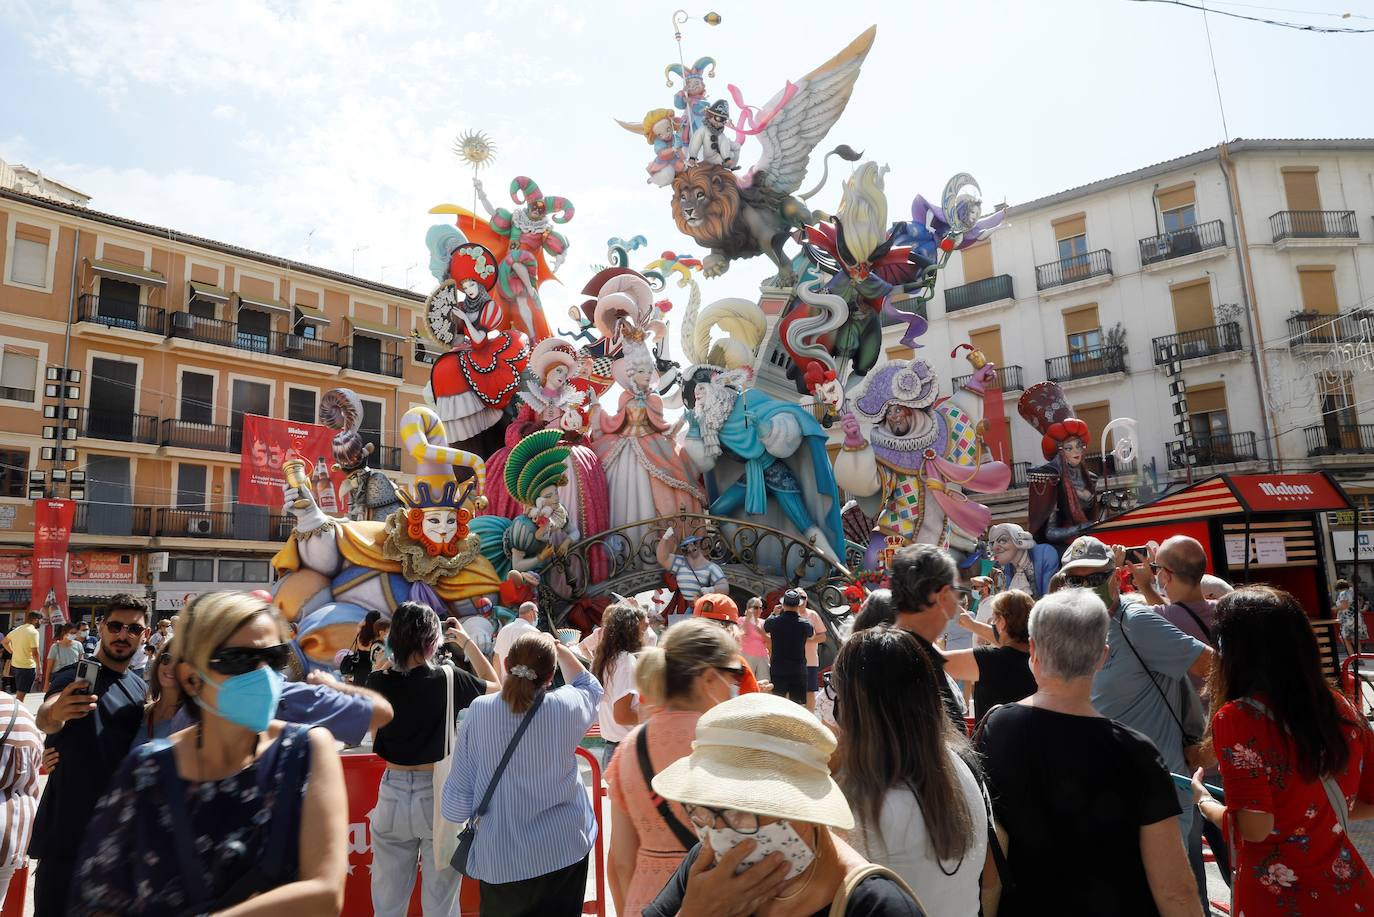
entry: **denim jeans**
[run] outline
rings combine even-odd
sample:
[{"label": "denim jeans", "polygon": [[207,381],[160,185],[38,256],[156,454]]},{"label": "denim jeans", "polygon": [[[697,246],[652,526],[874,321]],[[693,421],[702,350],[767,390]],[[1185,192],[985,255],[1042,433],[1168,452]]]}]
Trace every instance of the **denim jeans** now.
[{"label": "denim jeans", "polygon": [[434,796],[431,771],[400,771],[388,768],[384,773],[379,786],[376,808],[369,814],[372,853],[371,890],[375,917],[402,917],[406,914],[416,878],[416,867],[420,868],[422,887],[422,905],[424,917],[457,917],[461,875],[448,864],[434,865],[432,840]]}]

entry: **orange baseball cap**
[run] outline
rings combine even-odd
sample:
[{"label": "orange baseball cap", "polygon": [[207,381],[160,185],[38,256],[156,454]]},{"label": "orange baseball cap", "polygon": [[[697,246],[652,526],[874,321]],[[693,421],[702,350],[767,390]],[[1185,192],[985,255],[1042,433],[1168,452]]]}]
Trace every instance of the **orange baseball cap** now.
[{"label": "orange baseball cap", "polygon": [[717,620],[738,622],[739,618],[738,608],[734,600],[727,595],[720,593],[707,593],[697,598],[694,603],[694,616]]}]

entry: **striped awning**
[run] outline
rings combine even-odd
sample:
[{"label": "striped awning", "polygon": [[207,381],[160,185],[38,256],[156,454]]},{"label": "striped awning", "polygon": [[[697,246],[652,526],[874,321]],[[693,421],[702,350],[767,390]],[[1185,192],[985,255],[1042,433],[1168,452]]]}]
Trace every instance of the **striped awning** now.
[{"label": "striped awning", "polygon": [[1094,531],[1117,529],[1170,521],[1243,513],[1244,509],[1224,478],[1215,476],[1130,510],[1094,527]]},{"label": "striped awning", "polygon": [[166,281],[162,274],[153,271],[109,261],[93,260],[90,264],[92,271],[98,275],[120,280],[126,280],[143,286],[166,287]]},{"label": "striped awning", "polygon": [[223,289],[210,284],[196,281],[188,281],[191,298],[197,298],[212,302],[227,303],[229,299],[229,293]]},{"label": "striped awning", "polygon": [[302,321],[311,324],[326,326],[330,324],[330,320],[322,309],[296,304],[295,309]]},{"label": "striped awning", "polygon": [[380,338],[403,342],[409,340],[409,336],[386,324],[355,318],[350,318],[349,323],[353,331]]},{"label": "striped awning", "polygon": [[236,294],[239,308],[247,307],[281,313],[288,316],[292,316],[292,306],[280,300],[268,297],[247,295],[240,292]]},{"label": "striped awning", "polygon": [[[1133,509],[1095,526],[1094,532],[1218,516],[1294,512],[1320,512],[1349,507],[1349,502],[1327,476],[1322,474],[1270,475],[1219,474]],[[1261,503],[1256,494],[1277,494],[1270,502]]]}]

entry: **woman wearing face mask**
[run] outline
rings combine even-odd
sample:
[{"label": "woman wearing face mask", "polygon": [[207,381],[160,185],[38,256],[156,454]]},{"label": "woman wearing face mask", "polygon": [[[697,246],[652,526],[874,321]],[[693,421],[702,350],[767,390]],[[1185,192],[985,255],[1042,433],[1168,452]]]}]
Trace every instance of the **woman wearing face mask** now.
[{"label": "woman wearing face mask", "polygon": [[290,652],[283,629],[266,602],[246,594],[212,593],[199,596],[182,613],[171,661],[196,725],[172,735],[170,742],[148,744],[126,758],[99,803],[82,846],[70,913],[177,914],[228,911],[234,914],[337,914],[342,907],[347,851],[347,809],[339,758],[329,732],[272,720]]},{"label": "woman wearing face mask", "polygon": [[[955,730],[939,699],[938,674],[910,632],[883,627],[868,630],[845,641],[835,661],[836,718],[844,730],[837,772],[858,827],[850,836],[861,854],[894,870],[922,895],[922,903],[937,917],[976,917],[980,909],[980,880],[987,853],[987,811],[973,753],[966,737]],[[896,683],[906,683],[906,690],[891,690]]]},{"label": "woman wearing face mask", "polygon": [[[433,831],[434,766],[452,751],[447,741],[456,728],[456,712],[467,708],[475,698],[498,690],[496,673],[474,642],[457,626],[442,635],[438,615],[427,605],[405,601],[393,613],[386,651],[392,663],[387,670],[372,673],[366,686],[389,700],[397,715],[376,733],[373,751],[387,764],[379,786],[376,808],[369,814],[373,850],[372,895],[375,917],[401,917],[406,911],[415,882],[417,858],[421,865],[423,911],[429,916],[455,913],[461,875],[447,863],[435,863]],[[437,666],[434,660],[442,639],[453,658],[465,656],[476,675],[452,665]],[[450,708],[455,712],[455,723],[445,722]]]},{"label": "woman wearing face mask", "polygon": [[855,824],[844,794],[830,776],[827,763],[836,746],[833,734],[801,706],[775,695],[751,694],[727,701],[704,713],[698,721],[692,754],[669,765],[651,781],[656,793],[680,803],[702,840],[687,855],[662,892],[641,912],[647,917],[812,917],[838,913],[853,917],[922,917],[925,913],[905,883],[887,868],[870,864],[833,830],[851,830]]},{"label": "woman wearing face mask", "polygon": [[[518,636],[506,657],[506,674],[500,694],[478,698],[471,704],[455,745],[451,771],[443,789],[443,818],[460,825],[476,816],[479,822],[467,857],[465,874],[480,881],[481,917],[575,917],[582,913],[589,855],[596,833],[596,821],[578,771],[575,750],[595,717],[603,689],[568,647],[542,632]],[[567,684],[550,691],[556,662]],[[498,766],[509,750],[505,768]]]},{"label": "woman wearing face mask", "polygon": [[666,631],[659,646],[642,651],[637,662],[637,681],[642,702],[660,707],[659,712],[627,735],[606,773],[612,816],[609,884],[618,915],[637,917],[675,871],[685,851],[696,844],[696,836],[682,806],[656,800],[649,784],[654,774],[691,752],[697,722],[703,713],[738,694],[740,674],[737,645],[726,631],[706,620],[696,619],[678,623]]},{"label": "woman wearing face mask", "polygon": [[591,672],[603,686],[604,693],[599,704],[598,715],[601,734],[604,741],[602,756],[603,769],[608,767],[618,745],[638,722],[639,697],[635,687],[635,655],[643,649],[643,617],[638,608],[627,603],[617,603],[608,607],[603,616],[600,639],[592,659]]},{"label": "woman wearing face mask", "polygon": [[990,645],[944,653],[947,673],[957,680],[973,683],[974,718],[979,719],[997,705],[1016,702],[1035,693],[1037,687],[1030,669],[1028,621],[1035,600],[1028,594],[1019,590],[1009,590],[992,596],[988,601],[992,609],[991,624],[983,624],[961,611],[960,624],[987,640]]}]

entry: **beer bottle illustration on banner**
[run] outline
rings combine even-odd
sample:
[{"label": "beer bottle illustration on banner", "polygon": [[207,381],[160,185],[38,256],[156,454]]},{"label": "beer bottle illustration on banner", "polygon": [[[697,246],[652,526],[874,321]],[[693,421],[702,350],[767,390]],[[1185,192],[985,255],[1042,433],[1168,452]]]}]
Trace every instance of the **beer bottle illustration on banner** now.
[{"label": "beer bottle illustration on banner", "polygon": [[326,513],[332,515],[339,513],[339,509],[332,481],[325,461],[322,457],[317,459],[312,479],[313,488],[318,505]]}]

